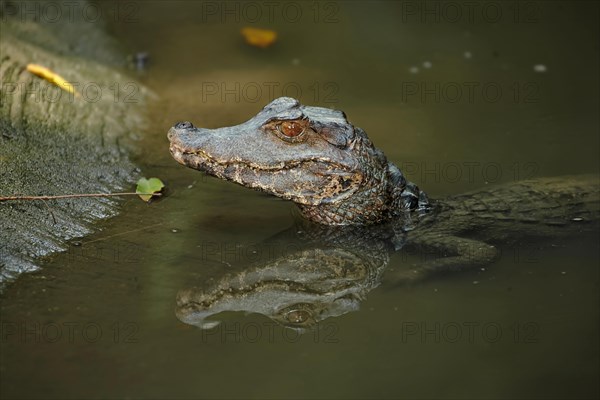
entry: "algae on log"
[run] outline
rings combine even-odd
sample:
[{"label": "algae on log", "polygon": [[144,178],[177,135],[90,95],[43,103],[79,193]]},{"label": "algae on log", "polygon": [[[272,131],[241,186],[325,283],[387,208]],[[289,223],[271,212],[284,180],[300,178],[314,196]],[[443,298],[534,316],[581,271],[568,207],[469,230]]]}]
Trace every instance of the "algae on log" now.
[{"label": "algae on log", "polygon": [[[31,12],[36,3],[29,2],[1,2],[0,18],[0,195],[53,195],[79,193],[106,193],[125,190],[136,180],[137,170],[128,155],[145,124],[144,107],[153,96],[149,90],[124,73],[125,57],[119,50],[117,42],[106,34],[101,23],[86,21],[81,13],[63,12],[64,20],[48,23]],[[66,250],[68,240],[91,233],[96,220],[116,215],[118,200],[107,198],[61,199],[50,203],[56,223],[43,201],[0,202],[0,287],[20,273],[37,269],[36,259],[54,252]],[[25,66],[30,63],[36,63],[51,69],[75,85],[81,96],[76,97],[27,71]],[[24,13],[19,7],[29,7]],[[78,2],[80,8],[86,3]]]}]

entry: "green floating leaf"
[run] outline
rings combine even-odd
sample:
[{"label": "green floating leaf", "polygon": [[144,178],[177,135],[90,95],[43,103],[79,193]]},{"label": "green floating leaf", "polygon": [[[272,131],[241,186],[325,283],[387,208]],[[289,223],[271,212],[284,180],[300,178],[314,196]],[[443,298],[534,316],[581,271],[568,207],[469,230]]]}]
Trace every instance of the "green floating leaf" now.
[{"label": "green floating leaf", "polygon": [[143,201],[147,202],[155,195],[161,192],[165,185],[163,183],[160,179],[156,178],[152,178],[148,179],[144,178],[140,178],[137,183],[136,192]]}]

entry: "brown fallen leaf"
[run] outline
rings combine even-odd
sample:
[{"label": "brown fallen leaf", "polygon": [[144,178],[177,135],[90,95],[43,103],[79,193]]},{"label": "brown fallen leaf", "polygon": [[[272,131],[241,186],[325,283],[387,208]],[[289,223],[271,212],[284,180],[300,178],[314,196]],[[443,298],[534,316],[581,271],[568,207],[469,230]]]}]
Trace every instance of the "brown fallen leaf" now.
[{"label": "brown fallen leaf", "polygon": [[257,47],[264,48],[268,47],[274,43],[277,37],[277,32],[271,30],[256,28],[246,27],[241,30],[241,33],[244,37],[247,44]]},{"label": "brown fallen leaf", "polygon": [[42,78],[54,84],[60,88],[72,94],[76,97],[79,97],[79,93],[75,90],[74,86],[59,75],[51,70],[43,66],[36,64],[28,64],[26,67],[27,70],[33,74]]}]

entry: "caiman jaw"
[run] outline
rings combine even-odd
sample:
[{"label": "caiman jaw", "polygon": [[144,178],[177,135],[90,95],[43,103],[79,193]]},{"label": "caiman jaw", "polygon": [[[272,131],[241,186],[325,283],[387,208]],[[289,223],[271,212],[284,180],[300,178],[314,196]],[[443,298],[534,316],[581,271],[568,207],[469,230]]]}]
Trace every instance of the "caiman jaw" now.
[{"label": "caiman jaw", "polygon": [[170,149],[173,158],[181,164],[194,169],[202,170],[213,167],[222,167],[226,169],[230,167],[251,169],[256,171],[273,172],[292,169],[310,163],[321,163],[328,166],[329,171],[342,171],[350,173],[351,169],[341,164],[336,163],[326,158],[318,158],[300,159],[296,161],[280,162],[267,165],[263,164],[258,164],[248,161],[240,160],[242,159],[220,161],[210,155],[204,149],[191,150],[184,150],[175,144],[171,144]]},{"label": "caiman jaw", "polygon": [[247,160],[239,156],[215,156],[205,148],[210,146],[217,147],[216,142],[226,140],[208,130],[185,132],[178,131],[177,127],[184,124],[193,128],[190,123],[180,123],[169,131],[170,149],[172,155],[180,164],[202,171],[219,178],[235,182],[243,186],[267,192],[282,198],[306,205],[316,205],[325,202],[337,201],[351,195],[360,185],[363,178],[361,173],[354,170],[349,166],[331,160],[327,157],[320,157],[314,156],[283,160],[271,160],[267,163]]}]

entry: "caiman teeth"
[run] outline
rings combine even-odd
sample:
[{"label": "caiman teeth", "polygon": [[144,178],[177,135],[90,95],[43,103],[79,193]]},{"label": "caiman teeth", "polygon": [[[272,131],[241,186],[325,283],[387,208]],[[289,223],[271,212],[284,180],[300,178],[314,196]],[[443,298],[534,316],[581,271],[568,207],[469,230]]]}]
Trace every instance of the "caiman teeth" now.
[{"label": "caiman teeth", "polygon": [[351,168],[335,162],[332,162],[329,158],[319,157],[304,158],[304,159],[288,161],[289,162],[282,161],[276,164],[266,165],[258,164],[238,159],[233,159],[225,161],[220,161],[202,149],[198,149],[193,151],[182,149],[176,145],[172,144],[170,147],[171,152],[176,159],[181,163],[186,163],[186,156],[198,157],[201,161],[197,164],[216,165],[226,167],[232,165],[246,167],[249,169],[263,171],[277,171],[291,169],[308,162],[322,162],[331,165],[340,170],[350,172]]}]

